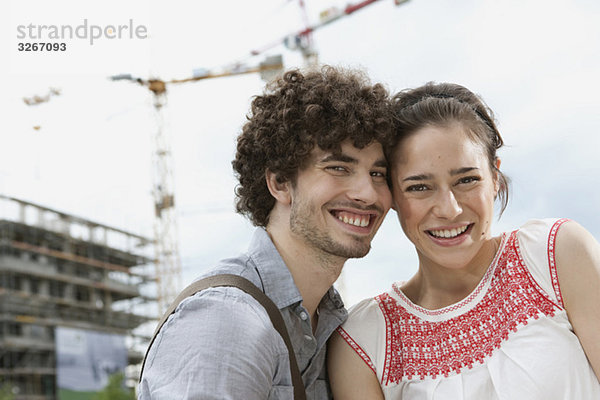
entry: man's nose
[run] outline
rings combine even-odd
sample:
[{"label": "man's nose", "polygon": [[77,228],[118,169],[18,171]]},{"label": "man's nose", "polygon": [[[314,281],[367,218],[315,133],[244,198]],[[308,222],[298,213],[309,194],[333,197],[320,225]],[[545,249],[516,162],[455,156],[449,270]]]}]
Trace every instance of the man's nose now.
[{"label": "man's nose", "polygon": [[379,199],[380,194],[373,179],[370,174],[369,175],[363,176],[358,177],[350,182],[350,187],[348,191],[348,196],[351,200],[365,204],[369,205],[376,203]]}]

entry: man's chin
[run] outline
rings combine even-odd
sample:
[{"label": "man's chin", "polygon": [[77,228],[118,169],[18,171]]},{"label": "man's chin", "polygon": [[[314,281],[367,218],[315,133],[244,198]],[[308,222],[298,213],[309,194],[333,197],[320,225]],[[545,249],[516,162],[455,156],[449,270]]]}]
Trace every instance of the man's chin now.
[{"label": "man's chin", "polygon": [[347,258],[347,259],[354,258],[362,258],[366,256],[369,252],[371,248],[370,243],[356,242],[349,246],[340,245],[335,249],[331,249],[330,253],[340,257]]}]

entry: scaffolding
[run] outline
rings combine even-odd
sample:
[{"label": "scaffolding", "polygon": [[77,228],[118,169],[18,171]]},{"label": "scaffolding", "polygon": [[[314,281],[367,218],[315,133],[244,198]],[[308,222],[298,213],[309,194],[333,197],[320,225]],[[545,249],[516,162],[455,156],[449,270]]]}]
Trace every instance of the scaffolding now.
[{"label": "scaffolding", "polygon": [[156,290],[155,280],[152,276],[153,262],[151,255],[153,242],[145,237],[71,215],[36,204],[10,197],[0,195],[0,385],[8,386],[15,395],[15,400],[55,400],[57,396],[55,333],[56,327],[66,327],[122,335],[128,337],[128,374],[132,379],[138,374],[134,366],[140,363],[147,340],[146,334],[136,332],[140,327],[156,322],[156,297],[149,294]]}]

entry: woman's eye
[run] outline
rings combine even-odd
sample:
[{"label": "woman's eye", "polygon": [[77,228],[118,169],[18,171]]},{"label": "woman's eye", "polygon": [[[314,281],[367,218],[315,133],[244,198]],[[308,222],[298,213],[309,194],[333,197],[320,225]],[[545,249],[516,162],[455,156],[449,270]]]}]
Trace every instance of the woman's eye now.
[{"label": "woman's eye", "polygon": [[475,176],[470,176],[468,177],[464,177],[459,179],[458,182],[460,184],[468,184],[474,182],[476,182],[480,180],[480,178]]},{"label": "woman's eye", "polygon": [[414,185],[408,186],[405,190],[408,192],[422,192],[428,189],[426,185],[422,184],[416,184],[418,185]]}]

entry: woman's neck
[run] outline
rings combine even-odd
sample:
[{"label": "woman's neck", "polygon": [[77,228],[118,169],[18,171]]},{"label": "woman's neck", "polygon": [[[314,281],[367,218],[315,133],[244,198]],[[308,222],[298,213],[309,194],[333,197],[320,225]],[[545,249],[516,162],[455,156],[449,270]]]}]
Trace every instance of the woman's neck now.
[{"label": "woman's neck", "polygon": [[494,259],[501,243],[501,237],[489,239],[470,263],[461,268],[450,268],[434,263],[419,257],[420,261],[419,269],[415,275],[401,287],[404,294],[415,304],[427,309],[437,309],[445,307],[460,301],[466,297],[478,286]]}]

